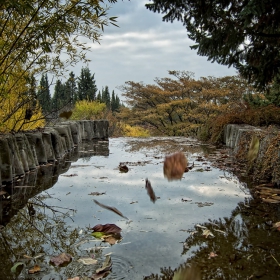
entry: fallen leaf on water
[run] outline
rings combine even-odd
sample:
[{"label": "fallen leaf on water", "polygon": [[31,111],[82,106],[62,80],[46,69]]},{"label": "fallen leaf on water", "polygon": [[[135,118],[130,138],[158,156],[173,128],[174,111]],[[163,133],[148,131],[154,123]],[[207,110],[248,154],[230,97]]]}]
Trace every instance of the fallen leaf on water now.
[{"label": "fallen leaf on water", "polygon": [[96,232],[111,233],[120,233],[122,229],[117,226],[114,224],[107,224],[101,225],[103,224],[100,224],[96,225],[91,229]]},{"label": "fallen leaf on water", "polygon": [[79,176],[76,174],[71,174],[67,175],[62,175],[60,176],[68,177]]},{"label": "fallen leaf on water", "polygon": [[121,165],[120,163],[119,167],[119,171],[123,173],[127,173],[129,170],[127,166],[125,165]]},{"label": "fallen leaf on water", "polygon": [[103,193],[97,192],[92,192],[87,195],[96,195],[97,196],[106,194],[106,192],[101,192]]},{"label": "fallen leaf on water", "polygon": [[17,264],[16,262],[12,268],[11,267],[11,272],[14,273],[16,273],[18,267],[20,266],[24,266],[26,265],[22,262],[17,262]]},{"label": "fallen leaf on water", "polygon": [[150,182],[147,178],[146,180],[146,184],[145,187],[149,196],[151,201],[154,203],[155,203],[156,199],[157,199],[154,192]]},{"label": "fallen leaf on water", "polygon": [[219,256],[215,253],[213,252],[209,252],[211,253],[209,254],[208,259],[213,258]]},{"label": "fallen leaf on water", "polygon": [[209,235],[213,237],[214,237],[213,233],[209,230],[208,229],[204,229],[202,235],[206,237],[204,238],[208,238]]},{"label": "fallen leaf on water", "polygon": [[164,171],[164,175],[169,181],[181,179],[187,167],[187,160],[185,156],[182,152],[178,152],[171,155],[165,157],[164,164],[164,168],[163,166]]},{"label": "fallen leaf on water", "polygon": [[101,207],[111,211],[128,220],[128,218],[122,214],[119,210],[114,207],[108,206],[101,203],[96,200],[94,200],[95,203]]},{"label": "fallen leaf on water", "polygon": [[273,227],[277,228],[280,227],[280,222],[277,222],[273,224]]},{"label": "fallen leaf on water", "polygon": [[28,270],[29,275],[30,274],[33,274],[39,272],[40,272],[41,268],[39,267],[41,266],[35,265],[34,266],[32,269]]},{"label": "fallen leaf on water", "polygon": [[115,234],[113,235],[105,236],[104,239],[104,241],[110,244],[111,245],[113,245],[117,243],[121,240],[121,235],[119,234]]},{"label": "fallen leaf on water", "polygon": [[72,256],[66,253],[61,253],[60,255],[52,257],[50,261],[56,265],[57,266],[63,265],[68,263],[72,260]]},{"label": "fallen leaf on water", "polygon": [[66,280],[80,280],[80,277],[75,277],[73,278],[69,278]]},{"label": "fallen leaf on water", "polygon": [[90,258],[81,258],[77,260],[77,261],[82,263],[86,265],[90,265],[95,264],[98,262],[96,259]]}]

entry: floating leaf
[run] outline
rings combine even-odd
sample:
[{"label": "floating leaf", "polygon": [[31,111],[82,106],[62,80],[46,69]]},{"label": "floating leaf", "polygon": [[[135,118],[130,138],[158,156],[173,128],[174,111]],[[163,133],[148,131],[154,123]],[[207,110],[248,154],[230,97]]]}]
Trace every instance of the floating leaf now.
[{"label": "floating leaf", "polygon": [[80,277],[75,277],[73,278],[69,278],[66,280],[80,280]]},{"label": "floating leaf", "polygon": [[204,230],[203,231],[202,235],[206,237],[207,239],[209,235],[213,237],[215,236],[213,234],[210,230],[206,229]]},{"label": "floating leaf", "polygon": [[29,275],[30,274],[33,274],[41,271],[41,269],[39,265],[34,265],[34,267],[32,269],[28,270]]},{"label": "floating leaf", "polygon": [[95,264],[98,262],[96,259],[90,258],[81,258],[77,260],[77,261],[82,263],[86,265],[90,265]]},{"label": "floating leaf", "polygon": [[61,253],[60,255],[53,257],[52,257],[50,261],[56,265],[57,266],[68,264],[72,260],[72,256],[66,253]]},{"label": "floating leaf", "polygon": [[99,224],[95,226],[91,229],[96,232],[111,233],[120,233],[122,229],[117,226],[114,224],[109,224],[101,225],[103,224]]},{"label": "floating leaf", "polygon": [[146,180],[146,184],[145,187],[149,196],[150,196],[150,200],[155,203],[156,199],[157,199],[154,192],[150,182],[147,178]]},{"label": "floating leaf", "polygon": [[208,257],[208,259],[210,259],[218,256],[216,253],[212,252],[211,251]]},{"label": "floating leaf", "polygon": [[185,172],[187,165],[187,160],[185,156],[182,152],[178,152],[171,155],[165,157],[164,164],[164,168],[163,166],[164,171],[164,175],[169,181],[173,180],[177,180],[182,178],[184,172]]},{"label": "floating leaf", "polygon": [[111,211],[115,213],[128,220],[128,218],[122,214],[119,210],[114,207],[108,206],[101,203],[96,200],[94,200],[95,203],[101,207]]},{"label": "floating leaf", "polygon": [[92,192],[88,194],[91,195],[96,195],[97,196],[106,194],[106,192],[101,192],[103,193],[97,192]]},{"label": "floating leaf", "polygon": [[12,268],[11,267],[11,272],[14,273],[16,273],[18,267],[20,266],[24,266],[26,265],[22,262],[17,262],[17,264],[16,262]]},{"label": "floating leaf", "polygon": [[120,163],[119,167],[119,171],[123,173],[127,173],[129,170],[127,166],[125,165],[121,165]]}]

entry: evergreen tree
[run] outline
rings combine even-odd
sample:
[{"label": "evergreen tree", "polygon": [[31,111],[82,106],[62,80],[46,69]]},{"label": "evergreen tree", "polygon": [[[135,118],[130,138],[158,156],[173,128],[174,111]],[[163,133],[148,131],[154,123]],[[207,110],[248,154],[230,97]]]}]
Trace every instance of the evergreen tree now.
[{"label": "evergreen tree", "polygon": [[99,90],[98,94],[96,99],[98,100],[96,101],[102,102],[102,98],[100,90]]},{"label": "evergreen tree", "polygon": [[216,62],[221,64],[235,67],[241,75],[261,89],[266,88],[280,72],[280,1],[270,0],[252,0],[248,1],[240,0],[218,0],[214,1],[180,0],[151,0],[146,6],[150,11],[163,13],[163,20],[172,22],[176,20],[181,21],[188,31],[188,37],[196,43],[191,48],[197,50],[198,55],[207,56],[209,61]]},{"label": "evergreen tree", "polygon": [[40,81],[40,85],[37,94],[37,98],[42,108],[44,114],[51,112],[52,108],[51,97],[50,92],[48,79],[47,74],[43,74]]},{"label": "evergreen tree", "polygon": [[110,95],[108,86],[105,86],[104,90],[103,88],[102,90],[102,94],[101,98],[103,103],[105,103],[107,108],[110,109],[111,105]]},{"label": "evergreen tree", "polygon": [[65,95],[67,102],[68,103],[73,106],[75,103],[77,99],[77,88],[75,74],[72,72],[70,72],[69,77],[65,84]]},{"label": "evergreen tree", "polygon": [[112,112],[118,111],[120,108],[120,100],[117,94],[116,96],[113,89],[112,95],[111,102],[111,108]]},{"label": "evergreen tree", "polygon": [[53,99],[52,97],[52,102],[53,110],[55,110],[57,112],[61,109],[66,105],[67,105],[67,99],[65,102],[65,85],[60,81],[62,80],[57,80],[55,85]]},{"label": "evergreen tree", "polygon": [[78,91],[77,100],[85,100],[92,101],[96,99],[96,96],[97,88],[95,83],[94,74],[91,74],[90,70],[87,66],[86,68],[82,68],[80,76],[78,79]]}]

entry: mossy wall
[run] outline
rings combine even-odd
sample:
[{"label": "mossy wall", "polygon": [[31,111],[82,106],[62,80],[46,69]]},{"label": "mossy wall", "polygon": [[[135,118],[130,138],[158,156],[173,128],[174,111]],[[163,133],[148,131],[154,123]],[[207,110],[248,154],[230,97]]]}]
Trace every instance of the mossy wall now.
[{"label": "mossy wall", "polygon": [[246,125],[228,124],[224,130],[224,143],[229,147],[233,149],[233,154],[236,160],[241,163],[245,163],[247,167],[247,173],[251,176],[253,181],[258,183],[271,182],[280,185],[280,131],[279,127],[272,126],[261,128]]}]

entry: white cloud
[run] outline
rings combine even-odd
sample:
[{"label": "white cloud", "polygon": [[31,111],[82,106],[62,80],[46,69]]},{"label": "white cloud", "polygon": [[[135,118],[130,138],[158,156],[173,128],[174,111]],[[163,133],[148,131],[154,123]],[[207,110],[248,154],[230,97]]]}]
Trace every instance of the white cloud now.
[{"label": "white cloud", "polygon": [[[115,87],[123,85],[127,81],[143,82],[146,84],[153,84],[156,77],[162,78],[168,76],[168,70],[185,70],[194,72],[196,78],[203,76],[220,76],[235,75],[236,71],[209,61],[204,57],[198,56],[196,52],[189,47],[195,43],[188,38],[186,30],[181,23],[177,22],[171,23],[162,22],[161,15],[149,11],[145,8],[144,4],[149,2],[144,0],[138,1],[127,1],[123,0],[113,4],[109,12],[110,16],[118,16],[117,23],[120,27],[110,26],[106,27],[100,43],[88,43],[92,51],[87,55],[91,61],[88,66],[93,74],[95,73],[96,84],[100,90],[107,85],[110,91],[114,90],[120,96],[120,91]],[[73,70],[78,77],[82,68],[86,65],[78,64]]]}]

